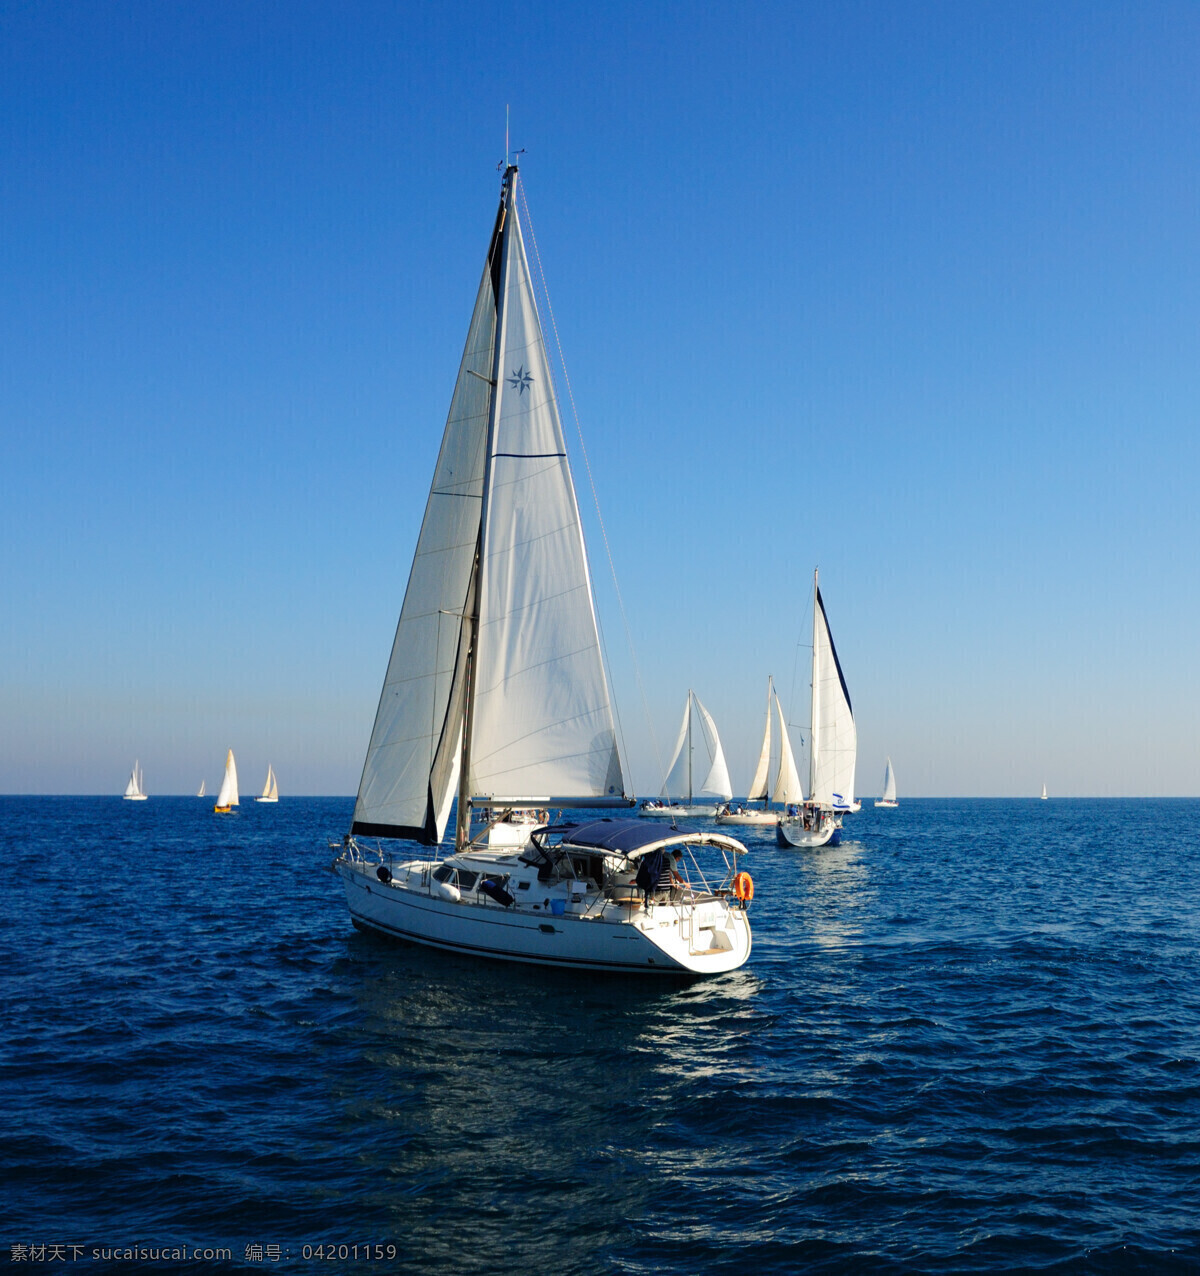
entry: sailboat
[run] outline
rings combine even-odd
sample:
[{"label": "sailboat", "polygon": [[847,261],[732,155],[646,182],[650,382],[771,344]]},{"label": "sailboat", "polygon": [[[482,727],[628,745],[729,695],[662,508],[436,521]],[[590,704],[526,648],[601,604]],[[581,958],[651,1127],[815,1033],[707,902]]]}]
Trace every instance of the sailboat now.
[{"label": "sailboat", "polygon": [[139,762],[135,760],[128,783],[123,795],[125,800],[138,801],[147,800],[147,795],[144,790],[142,773],[140,767]]},{"label": "sailboat", "polygon": [[[754,886],[739,864],[746,847],[724,834],[689,832],[596,815],[631,806],[605,673],[579,513],[522,235],[516,165],[505,168],[499,205],[361,778],[351,827],[333,859],[355,926],[436,948],[495,959],[581,969],[660,973],[717,973],[742,966],[752,947],[747,906]],[[592,810],[583,823],[533,824],[522,846],[495,846],[471,831],[471,812],[509,817],[547,808]],[[454,846],[441,846],[454,808]],[[418,857],[404,841],[432,848]]]},{"label": "sailboat", "polygon": [[894,808],[898,806],[896,798],[896,782],[890,758],[889,756],[886,761],[882,799],[875,801],[875,807]]},{"label": "sailboat", "polygon": [[851,702],[831,634],[817,577],[814,571],[814,596],[811,709],[809,739],[809,799],[792,815],[788,815],[777,824],[777,840],[781,846],[816,847],[835,841],[840,834],[842,814],[859,809],[854,797],[857,738]]},{"label": "sailboat", "polygon": [[[797,771],[783,712],[773,685],[773,680],[769,675],[764,735],[759,757],[747,801],[763,801],[763,808],[730,808],[727,804],[718,808],[716,819],[717,824],[758,825],[774,825],[779,821],[781,811],[770,806],[773,801],[783,807],[804,801],[802,787]],[[772,791],[768,786],[772,746],[772,701],[777,716],[781,743],[775,785]]]},{"label": "sailboat", "polygon": [[255,799],[256,802],[261,802],[274,803],[278,802],[278,788],[276,778],[272,768],[269,764],[267,776],[262,794]]},{"label": "sailboat", "polygon": [[223,779],[214,809],[214,813],[230,813],[233,807],[239,804],[238,784],[236,766],[232,748],[228,751]]},{"label": "sailboat", "polygon": [[1048,795],[1047,790],[1045,782],[1043,782],[1041,794],[1041,800],[1048,800]]},{"label": "sailboat", "polygon": [[196,795],[199,798],[203,798],[206,793],[206,782],[202,780]]},{"label": "sailboat", "polygon": [[[727,802],[732,796],[727,764],[714,720],[693,691],[689,689],[681,726],[662,792],[662,799],[644,802],[638,813],[645,818],[713,818],[718,811],[715,803],[695,803],[695,793],[707,794]],[[707,769],[703,781],[694,792],[694,764],[698,737],[707,761]]]}]

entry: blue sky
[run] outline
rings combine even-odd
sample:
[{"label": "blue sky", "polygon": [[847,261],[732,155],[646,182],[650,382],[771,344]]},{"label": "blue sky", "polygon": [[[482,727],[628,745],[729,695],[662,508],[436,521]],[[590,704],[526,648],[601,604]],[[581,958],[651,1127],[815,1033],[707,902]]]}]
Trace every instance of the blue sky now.
[{"label": "blue sky", "polygon": [[[766,674],[773,673],[792,723],[804,723],[811,574],[816,565],[858,719],[860,791],[876,792],[889,753],[904,794],[1125,794],[1200,794],[1197,480],[1200,476],[1200,10],[1194,4],[621,4],[117,3],[10,4],[0,15],[0,533],[0,792],[119,792],[135,755],[153,794],[213,785],[231,745],[248,788],[274,763],[284,794],[355,791],[498,193],[506,106],[629,624],[644,702],[592,515],[588,541],[635,787],[653,793],[690,685],[721,725],[736,789],[744,790],[757,750]],[[592,503],[576,448],[581,504]]]}]

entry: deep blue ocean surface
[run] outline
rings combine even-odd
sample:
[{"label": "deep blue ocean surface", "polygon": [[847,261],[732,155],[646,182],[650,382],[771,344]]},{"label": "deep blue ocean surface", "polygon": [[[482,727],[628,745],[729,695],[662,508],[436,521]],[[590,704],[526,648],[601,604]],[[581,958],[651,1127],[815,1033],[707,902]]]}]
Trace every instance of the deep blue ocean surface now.
[{"label": "deep blue ocean surface", "polygon": [[[214,817],[210,800],[152,798],[144,804],[104,798],[0,798],[8,868],[0,930],[5,1042],[0,1087],[1,1258],[16,1267],[22,1246],[63,1246],[58,1271],[647,1272],[1200,1272],[1200,801],[916,801],[850,818],[848,843],[814,852],[785,851],[751,831],[754,951],[744,970],[706,982],[663,982],[487,965],[355,933],[325,844],[348,827],[349,799],[292,799]],[[120,1258],[137,1249],[228,1249],[228,1258]],[[26,1269],[50,1270],[49,1249]]]}]

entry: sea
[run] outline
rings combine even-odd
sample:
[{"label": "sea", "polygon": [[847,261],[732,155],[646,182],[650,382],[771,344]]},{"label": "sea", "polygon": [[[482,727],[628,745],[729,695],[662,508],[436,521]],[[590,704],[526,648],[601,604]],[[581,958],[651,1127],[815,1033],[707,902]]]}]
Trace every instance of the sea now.
[{"label": "sea", "polygon": [[8,875],[0,924],[3,1048],[0,1060],[0,1261],[29,1270],[98,1272],[733,1273],[1200,1272],[1200,802],[1189,800],[915,800],[849,817],[841,846],[785,851],[762,831],[744,830],[754,884],[752,956],[741,971],[703,981],[559,972],[450,956],[354,931],[328,846],[349,828],[351,799],[287,798],[214,816],[210,798],[0,798]]}]

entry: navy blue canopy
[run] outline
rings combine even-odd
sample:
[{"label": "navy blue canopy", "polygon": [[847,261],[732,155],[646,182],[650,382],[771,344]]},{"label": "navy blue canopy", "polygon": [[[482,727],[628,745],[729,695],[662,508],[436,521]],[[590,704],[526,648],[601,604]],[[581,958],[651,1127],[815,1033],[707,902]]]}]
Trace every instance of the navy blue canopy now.
[{"label": "navy blue canopy", "polygon": [[564,835],[563,840],[571,845],[591,848],[628,855],[633,855],[646,846],[673,841],[680,834],[689,833],[693,830],[676,829],[642,820],[623,820],[603,819],[579,826]]}]

